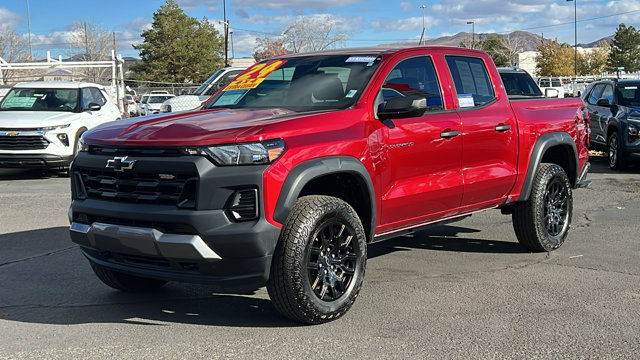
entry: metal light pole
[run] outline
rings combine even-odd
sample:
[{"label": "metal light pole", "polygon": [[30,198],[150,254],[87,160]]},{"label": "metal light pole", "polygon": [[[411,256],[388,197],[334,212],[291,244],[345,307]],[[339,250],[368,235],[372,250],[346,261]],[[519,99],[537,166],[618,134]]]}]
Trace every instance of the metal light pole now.
[{"label": "metal light pole", "polygon": [[225,34],[224,41],[225,39],[224,54],[224,66],[227,67],[229,66],[228,59],[228,34],[229,24],[226,18],[226,0],[223,0],[223,14],[224,20],[223,20],[225,28],[224,27]]},{"label": "metal light pole", "polygon": [[565,0],[568,2],[574,2],[574,71],[576,78],[578,74],[578,65],[577,61],[578,57],[577,42],[577,0]]},{"label": "metal light pole", "polygon": [[30,21],[30,17],[29,2],[30,1],[26,0],[27,13],[28,27],[28,34],[29,54],[29,58],[30,60],[33,58],[32,51],[31,34]]},{"label": "metal light pole", "polygon": [[426,8],[426,5],[421,5],[420,7],[422,11],[422,30],[421,39],[420,37],[419,45],[422,45],[425,31],[425,14],[424,12]]},{"label": "metal light pole", "polygon": [[474,30],[475,25],[474,21],[467,21],[468,26],[469,24],[472,25],[472,48],[475,48],[475,28]]}]

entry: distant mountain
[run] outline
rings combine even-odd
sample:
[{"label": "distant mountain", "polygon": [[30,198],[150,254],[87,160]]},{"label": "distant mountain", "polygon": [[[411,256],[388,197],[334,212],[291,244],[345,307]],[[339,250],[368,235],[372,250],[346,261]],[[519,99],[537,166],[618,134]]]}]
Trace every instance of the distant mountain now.
[{"label": "distant mountain", "polygon": [[[481,33],[475,33],[475,40],[478,41],[485,39],[490,35],[497,35],[503,37],[508,36],[518,42],[523,51],[535,51],[543,40],[541,35],[536,34],[525,31],[515,31],[509,34]],[[466,32],[461,32],[454,35],[441,37],[433,39],[429,39],[425,41],[426,45],[441,46],[459,46],[463,41],[472,39],[472,33]],[[595,47],[602,39],[610,43],[613,36],[609,36],[593,42],[585,44],[578,44],[579,47],[588,48]],[[413,45],[417,44],[417,41],[413,43],[405,43],[383,44],[386,45]],[[547,41],[549,38],[545,38]]]}]

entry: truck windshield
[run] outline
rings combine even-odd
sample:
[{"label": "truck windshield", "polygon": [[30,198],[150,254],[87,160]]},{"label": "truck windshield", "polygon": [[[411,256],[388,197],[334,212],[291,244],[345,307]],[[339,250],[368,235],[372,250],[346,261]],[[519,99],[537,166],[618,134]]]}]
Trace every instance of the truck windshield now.
[{"label": "truck windshield", "polygon": [[253,66],[233,80],[208,102],[206,109],[223,108],[284,108],[294,111],[308,111],[346,108],[353,105],[360,96],[369,80],[379,65],[381,58],[376,55],[312,55],[308,56],[295,57],[266,61]]},{"label": "truck windshield", "polygon": [[208,87],[224,70],[224,68],[217,71],[212,75],[203,83],[196,89],[190,94],[192,95],[201,95]]},{"label": "truck windshield", "polygon": [[630,107],[640,107],[640,82],[638,83],[631,83],[619,84],[616,87],[617,97],[619,105]]},{"label": "truck windshield", "polygon": [[73,112],[78,110],[78,89],[59,89],[25,88],[12,88],[5,97],[0,105],[0,110],[7,111],[50,111]]}]

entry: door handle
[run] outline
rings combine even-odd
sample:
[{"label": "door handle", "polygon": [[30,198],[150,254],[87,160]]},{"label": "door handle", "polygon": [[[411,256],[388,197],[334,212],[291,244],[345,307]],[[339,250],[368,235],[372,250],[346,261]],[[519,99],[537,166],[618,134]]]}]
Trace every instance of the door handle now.
[{"label": "door handle", "polygon": [[495,126],[495,131],[502,132],[510,130],[511,126],[510,125],[506,125],[503,124]]},{"label": "door handle", "polygon": [[440,133],[441,138],[451,138],[459,135],[459,131],[453,130],[455,131],[445,131]]}]

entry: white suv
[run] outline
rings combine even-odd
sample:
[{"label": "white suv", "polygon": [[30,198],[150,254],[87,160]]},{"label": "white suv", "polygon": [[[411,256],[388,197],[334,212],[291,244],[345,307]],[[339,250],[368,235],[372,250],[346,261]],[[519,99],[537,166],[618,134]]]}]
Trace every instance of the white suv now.
[{"label": "white suv", "polygon": [[103,86],[91,83],[67,82],[31,82],[17,84],[9,91],[0,104],[0,168],[11,167],[68,168],[76,153],[78,140],[83,132],[98,125],[122,118],[120,111],[108,96]]},{"label": "white suv", "polygon": [[177,112],[181,111],[194,110],[201,106],[203,102],[208,99],[223,86],[225,85],[235,78],[240,73],[247,69],[247,66],[240,66],[236,67],[226,67],[217,71],[201,85],[189,95],[182,95],[168,100],[163,103],[160,109],[160,112]]},{"label": "white suv", "polygon": [[564,85],[561,79],[557,77],[540,77],[537,83],[543,93],[547,97],[557,97],[555,96],[550,96],[551,92],[548,91],[548,89],[555,89],[558,93],[557,98],[564,98]]}]

